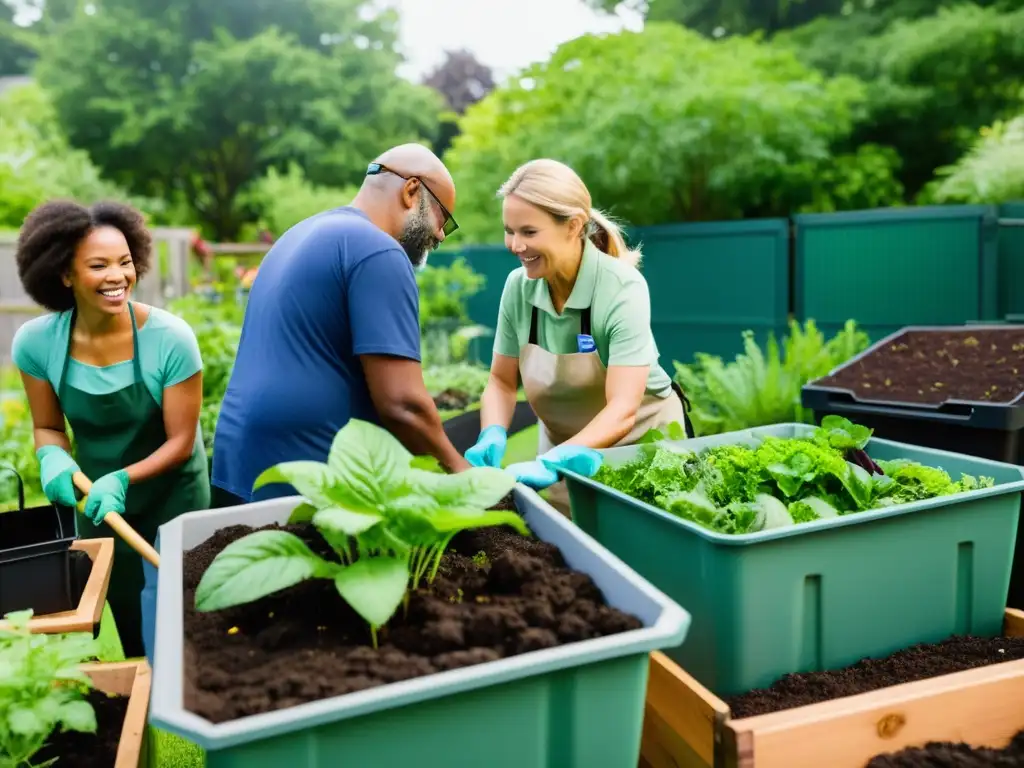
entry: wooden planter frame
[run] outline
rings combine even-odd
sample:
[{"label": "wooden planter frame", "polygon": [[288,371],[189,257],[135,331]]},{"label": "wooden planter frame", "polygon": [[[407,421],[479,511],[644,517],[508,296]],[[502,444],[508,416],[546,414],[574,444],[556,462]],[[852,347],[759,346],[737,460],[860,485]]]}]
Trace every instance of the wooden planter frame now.
[{"label": "wooden planter frame", "polygon": [[[894,686],[875,691],[753,717],[732,720],[728,705],[658,651],[651,658],[640,764],[641,768],[687,768],[694,766],[730,768],[862,768],[873,756],[935,741],[963,741],[973,746],[1004,747],[1024,723],[1024,660],[993,665]],[[1006,609],[1003,634],[1010,637],[1024,637],[1024,610]]]},{"label": "wooden planter frame", "polygon": [[[29,630],[34,633],[51,634],[77,632],[94,632],[102,616],[109,584],[114,554],[114,538],[100,538],[96,539],[79,539],[72,543],[71,550],[85,552],[92,561],[92,568],[76,610],[43,615],[34,617],[29,622]],[[0,628],[8,627],[7,622],[0,620]]]},{"label": "wooden planter frame", "polygon": [[107,693],[130,697],[121,732],[118,749],[113,768],[143,768],[149,764],[149,744],[147,736],[147,720],[151,688],[151,674],[149,665],[144,661],[92,664],[85,664],[81,667],[92,680],[96,688]]}]

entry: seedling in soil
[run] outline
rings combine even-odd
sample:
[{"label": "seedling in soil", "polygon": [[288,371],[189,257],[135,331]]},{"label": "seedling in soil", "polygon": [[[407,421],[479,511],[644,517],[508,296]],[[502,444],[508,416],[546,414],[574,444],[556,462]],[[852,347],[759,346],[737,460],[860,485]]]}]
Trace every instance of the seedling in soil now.
[{"label": "seedling in soil", "polygon": [[33,611],[28,610],[6,614],[10,628],[0,630],[0,766],[16,768],[42,768],[53,765],[57,760],[49,760],[38,764],[31,761],[56,728],[95,734],[97,727],[95,712],[83,696],[92,686],[91,679],[80,669],[79,664],[96,657],[97,650],[94,639],[88,633],[56,634],[33,634],[27,626]]},{"label": "seedling in soil", "polygon": [[505,524],[528,536],[529,531],[517,512],[489,510],[514,489],[515,479],[503,470],[484,467],[449,475],[418,467],[430,465],[413,457],[388,431],[367,422],[352,419],[335,437],[326,463],[307,461],[285,462],[267,470],[256,479],[254,490],[271,483],[290,483],[304,498],[289,517],[289,524],[311,522],[337,555],[340,563],[324,559],[313,552],[297,535],[281,530],[260,530],[233,542],[218,554],[204,574],[196,590],[196,611],[212,611],[251,602],[311,578],[332,579],[339,594],[370,626],[373,644],[377,646],[377,632],[408,598],[408,592],[433,581],[446,546],[459,531]]}]

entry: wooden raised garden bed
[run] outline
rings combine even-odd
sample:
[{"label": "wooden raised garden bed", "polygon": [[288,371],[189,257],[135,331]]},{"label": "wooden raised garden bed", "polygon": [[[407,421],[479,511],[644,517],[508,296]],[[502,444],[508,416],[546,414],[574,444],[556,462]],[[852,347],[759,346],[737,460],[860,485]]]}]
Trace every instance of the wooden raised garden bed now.
[{"label": "wooden raised garden bed", "polygon": [[48,744],[60,756],[56,764],[62,768],[141,768],[148,765],[147,720],[151,686],[150,668],[145,661],[99,664],[86,664],[81,667],[93,681],[95,688],[87,697],[96,712],[97,732],[92,734],[69,731],[59,735]]},{"label": "wooden raised garden bed", "polygon": [[[1024,641],[1024,611],[1006,610],[1003,636],[1014,639],[1011,656],[1019,660],[978,666],[985,645],[992,654],[993,642],[980,640],[974,650],[974,667],[965,655],[954,662],[963,670],[812,704],[734,719],[731,707],[659,652],[652,652],[640,763],[641,768],[675,768],[704,765],[716,768],[866,768],[874,757],[931,742],[964,742],[973,746],[1004,747],[1024,726]],[[859,676],[863,688],[870,681],[848,669],[840,673],[817,673],[790,677],[767,690],[775,693],[753,692],[732,700],[744,708],[771,709],[802,694],[821,699],[823,691],[849,690]],[[906,667],[937,668],[939,660],[919,646],[914,652],[900,651]],[[882,679],[881,669],[870,676]]]},{"label": "wooden raised garden bed", "polygon": [[[86,632],[95,633],[101,619],[108,589],[114,554],[114,538],[109,538],[75,540],[71,545],[72,563],[87,557],[91,564],[76,608],[72,610],[36,616],[30,620],[29,627],[32,632],[54,634],[76,632]],[[77,577],[72,577],[72,587],[77,591],[76,585]],[[8,627],[8,623],[0,620],[0,628]],[[74,568],[85,572],[84,568]]]}]

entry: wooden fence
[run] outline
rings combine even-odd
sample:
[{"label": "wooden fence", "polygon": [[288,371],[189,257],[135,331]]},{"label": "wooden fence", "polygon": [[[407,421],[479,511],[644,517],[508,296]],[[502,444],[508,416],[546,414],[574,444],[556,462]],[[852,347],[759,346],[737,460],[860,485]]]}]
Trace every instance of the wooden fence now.
[{"label": "wooden fence", "polygon": [[[188,268],[192,230],[180,228],[153,228],[152,232],[154,240],[154,263],[148,275],[139,281],[135,294],[137,300],[151,305],[162,306],[167,302],[189,292]],[[25,322],[44,311],[27,296],[18,277],[15,256],[16,234],[0,234],[0,367],[11,363],[11,347],[15,332]]]}]

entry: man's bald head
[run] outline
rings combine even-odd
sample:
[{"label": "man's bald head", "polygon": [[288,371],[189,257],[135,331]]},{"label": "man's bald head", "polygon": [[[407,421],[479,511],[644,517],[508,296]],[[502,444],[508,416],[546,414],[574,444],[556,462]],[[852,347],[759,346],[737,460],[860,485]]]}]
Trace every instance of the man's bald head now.
[{"label": "man's bald head", "polygon": [[406,251],[414,265],[419,266],[425,263],[429,253],[455,229],[453,214],[456,196],[454,182],[443,162],[428,147],[415,143],[408,143],[391,148],[376,158],[353,205],[362,208],[376,224],[397,239]]},{"label": "man's bald head", "polygon": [[440,202],[449,213],[454,213],[456,202],[456,194],[454,182],[450,173],[440,158],[426,146],[415,143],[408,143],[391,148],[376,158],[374,162],[378,163],[398,175],[408,178],[418,178]]}]

